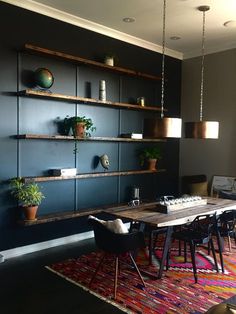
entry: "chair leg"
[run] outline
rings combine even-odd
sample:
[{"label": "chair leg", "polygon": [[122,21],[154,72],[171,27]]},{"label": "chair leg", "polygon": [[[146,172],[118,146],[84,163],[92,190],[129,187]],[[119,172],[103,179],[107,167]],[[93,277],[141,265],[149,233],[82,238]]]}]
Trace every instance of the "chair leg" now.
[{"label": "chair leg", "polygon": [[215,265],[217,272],[219,272],[218,263],[217,262],[215,250],[212,238],[211,238],[209,242],[212,252],[214,260]]},{"label": "chair leg", "polygon": [[210,255],[210,248],[211,250],[210,246],[210,242],[208,242],[208,255]]},{"label": "chair leg", "polygon": [[139,270],[136,263],[131,254],[130,252],[129,254],[130,258],[139,276],[139,277],[141,280],[144,286],[145,287],[146,287],[145,283]]},{"label": "chair leg", "polygon": [[228,235],[228,239],[229,251],[230,253],[232,250],[232,248],[230,235]]},{"label": "chair leg", "polygon": [[95,268],[95,272],[92,277],[89,284],[89,289],[91,287],[92,283],[95,278],[102,263],[106,255],[106,253],[104,253],[100,259],[99,263],[96,269]]},{"label": "chair leg", "polygon": [[166,270],[170,269],[169,268],[169,266],[170,262],[169,264],[170,256],[170,248],[167,254],[166,263]]},{"label": "chair leg", "polygon": [[195,283],[197,283],[197,271],[196,267],[195,254],[195,246],[193,242],[191,240],[190,242],[190,246],[191,258],[192,262],[193,270],[194,275]]},{"label": "chair leg", "polygon": [[181,255],[181,240],[178,240],[178,253],[180,257]]},{"label": "chair leg", "polygon": [[187,245],[185,240],[184,243],[184,262],[187,263]]},{"label": "chair leg", "polygon": [[117,290],[118,275],[119,263],[119,258],[120,257],[116,256],[115,261],[115,272],[114,287],[114,300],[116,300]]},{"label": "chair leg", "polygon": [[217,230],[216,236],[218,247],[220,257],[221,267],[222,273],[224,273],[224,268],[223,253],[222,255],[223,249],[223,242],[222,244],[223,239],[218,231]]}]

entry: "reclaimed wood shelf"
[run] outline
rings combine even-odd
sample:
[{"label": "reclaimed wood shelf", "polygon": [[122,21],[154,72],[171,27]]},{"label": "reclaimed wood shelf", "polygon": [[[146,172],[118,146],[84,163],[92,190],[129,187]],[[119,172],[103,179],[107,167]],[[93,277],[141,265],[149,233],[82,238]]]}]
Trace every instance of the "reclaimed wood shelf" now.
[{"label": "reclaimed wood shelf", "polygon": [[[111,214],[114,212],[114,213],[131,208],[126,202],[126,204],[122,203],[123,204],[118,204],[106,205],[102,207],[85,209],[72,211],[58,212],[55,213],[38,216],[36,220],[21,220],[17,223],[23,226],[29,226],[46,223],[59,221],[64,220],[77,218],[86,216],[91,215],[95,215],[104,212]],[[156,202],[144,202],[137,206],[134,207],[136,208],[147,208],[155,206]]]},{"label": "reclaimed wood shelf", "polygon": [[138,77],[153,80],[160,81],[162,77],[144,73],[137,71],[124,68],[115,66],[110,66],[103,63],[87,59],[69,54],[52,50],[51,50],[33,45],[28,43],[27,42],[24,46],[24,50],[25,50],[31,53],[42,55],[46,56],[60,59],[76,64],[82,64],[93,67],[98,68],[102,70],[106,70],[114,72],[125,75]]},{"label": "reclaimed wood shelf", "polygon": [[[57,93],[52,93],[47,91],[35,90],[31,89],[27,89],[18,92],[17,95],[22,96],[28,97],[43,98],[50,100],[56,100],[74,103],[79,103],[91,105],[96,105],[115,108],[122,109],[130,109],[144,111],[161,111],[161,108],[156,106],[144,106],[133,104],[115,102],[107,101],[102,101],[98,99],[80,97],[78,96],[71,96],[63,94]],[[165,111],[167,111],[166,108]]]},{"label": "reclaimed wood shelf", "polygon": [[97,214],[101,212],[101,209],[87,209],[89,210],[75,211],[71,211],[61,212],[45,215],[43,215],[36,218],[38,219],[32,220],[22,220],[18,221],[18,224],[25,226],[29,226],[39,224],[64,220],[70,219],[77,218],[89,215],[93,215]]},{"label": "reclaimed wood shelf", "polygon": [[24,139],[28,140],[32,139],[45,140],[52,140],[73,141],[85,141],[92,142],[96,141],[115,142],[166,142],[166,139],[153,139],[149,138],[137,139],[118,137],[91,137],[81,138],[72,136],[58,135],[54,135],[34,134],[22,134],[18,135],[13,136],[18,139]]},{"label": "reclaimed wood shelf", "polygon": [[120,171],[113,171],[90,173],[82,173],[75,176],[45,176],[25,177],[23,178],[25,183],[32,182],[39,182],[68,180],[75,179],[84,179],[102,177],[122,176],[135,175],[150,174],[154,174],[163,172],[167,171],[164,169],[159,169],[155,171],[149,170],[140,170]]}]

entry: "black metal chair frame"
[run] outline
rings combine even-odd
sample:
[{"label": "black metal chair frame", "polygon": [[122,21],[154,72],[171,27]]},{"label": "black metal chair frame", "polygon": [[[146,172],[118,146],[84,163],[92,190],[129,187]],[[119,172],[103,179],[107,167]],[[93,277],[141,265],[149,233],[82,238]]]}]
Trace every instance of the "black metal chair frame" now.
[{"label": "black metal chair frame", "polygon": [[[227,210],[217,217],[217,226],[221,239],[227,236],[229,248],[230,253],[232,251],[231,238],[231,236],[233,236],[236,244],[236,210]],[[222,247],[223,249],[223,244]]]},{"label": "black metal chair frame", "polygon": [[[195,282],[196,284],[198,280],[195,256],[196,246],[200,245],[209,244],[212,251],[215,265],[217,273],[219,270],[216,257],[216,255],[212,237],[213,228],[215,228],[216,224],[216,214],[201,215],[197,216],[191,224],[187,227],[180,231],[172,233],[172,239],[176,239],[182,241],[184,241],[185,245],[188,243],[190,247],[191,258],[192,262]],[[169,262],[167,258],[167,264],[169,267]],[[185,263],[186,261],[186,255],[185,256]],[[186,249],[184,253],[186,254]]]}]

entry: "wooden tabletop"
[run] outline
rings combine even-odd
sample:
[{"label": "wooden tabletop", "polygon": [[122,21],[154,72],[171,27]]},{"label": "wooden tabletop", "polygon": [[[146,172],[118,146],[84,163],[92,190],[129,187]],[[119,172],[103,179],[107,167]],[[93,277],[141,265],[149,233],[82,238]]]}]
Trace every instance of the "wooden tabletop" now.
[{"label": "wooden tabletop", "polygon": [[168,214],[157,212],[157,202],[141,204],[140,206],[126,207],[117,208],[105,210],[105,212],[108,212],[120,218],[124,218],[129,219],[133,221],[143,222],[158,227],[162,227],[179,225],[187,223],[193,221],[196,216],[202,214],[208,214],[216,212],[219,214],[226,210],[236,209],[236,201],[234,200],[215,198],[207,198],[207,205],[201,205],[183,209],[174,211]]}]

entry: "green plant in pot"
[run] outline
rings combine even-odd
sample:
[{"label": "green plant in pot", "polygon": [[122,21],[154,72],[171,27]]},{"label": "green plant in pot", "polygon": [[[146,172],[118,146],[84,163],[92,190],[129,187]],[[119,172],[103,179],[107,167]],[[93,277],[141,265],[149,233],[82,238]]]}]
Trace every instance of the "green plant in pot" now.
[{"label": "green plant in pot", "polygon": [[41,203],[43,198],[45,198],[39,187],[36,183],[25,183],[23,179],[19,177],[20,178],[15,178],[10,181],[10,185],[12,189],[11,193],[14,197],[19,203],[23,210],[26,220],[35,220],[36,215],[38,208],[38,207]]},{"label": "green plant in pot", "polygon": [[79,116],[69,117],[67,116],[64,120],[64,124],[65,132],[68,134],[70,130],[71,129],[72,129],[74,137],[79,137],[81,138],[86,137],[90,137],[92,132],[96,130],[96,127],[94,127],[93,122],[91,118],[87,118],[84,116]]},{"label": "green plant in pot", "polygon": [[148,166],[148,169],[154,171],[156,170],[156,166],[157,160],[161,159],[161,151],[159,146],[150,146],[152,147],[147,147],[139,151],[139,155],[140,163],[141,166],[144,166],[145,162]]}]

